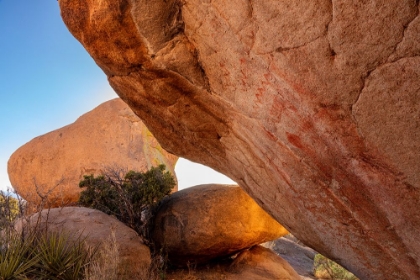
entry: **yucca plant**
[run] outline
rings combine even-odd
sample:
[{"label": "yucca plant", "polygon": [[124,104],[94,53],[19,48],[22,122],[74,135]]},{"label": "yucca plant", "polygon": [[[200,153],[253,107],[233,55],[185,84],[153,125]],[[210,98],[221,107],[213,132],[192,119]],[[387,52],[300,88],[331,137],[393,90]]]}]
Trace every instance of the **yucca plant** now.
[{"label": "yucca plant", "polygon": [[9,192],[5,193],[0,190],[0,280],[25,279],[70,280],[84,279],[88,267],[98,248],[87,248],[85,244],[85,238],[74,236],[64,232],[54,233],[48,233],[44,228],[43,231],[39,220],[32,225],[18,232],[14,223],[16,219],[22,216],[23,212],[23,205],[20,197]]},{"label": "yucca plant", "polygon": [[52,233],[41,235],[37,241],[37,246],[36,251],[38,256],[37,271],[36,275],[42,279],[57,280],[68,280],[83,279],[86,269],[89,265],[92,258],[96,250],[87,250],[84,239],[80,237],[75,238],[65,233]]},{"label": "yucca plant", "polygon": [[23,239],[21,235],[17,234],[9,234],[6,238],[2,238],[2,241],[0,245],[0,280],[19,279],[28,279],[27,277],[35,272],[35,267],[39,260],[39,256],[33,251],[34,238],[27,238]]}]

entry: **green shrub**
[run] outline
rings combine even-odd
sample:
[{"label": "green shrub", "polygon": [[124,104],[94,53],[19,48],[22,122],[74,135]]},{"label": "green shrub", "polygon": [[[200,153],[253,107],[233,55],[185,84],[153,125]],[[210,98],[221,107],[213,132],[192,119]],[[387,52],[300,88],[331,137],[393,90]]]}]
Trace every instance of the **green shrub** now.
[{"label": "green shrub", "polygon": [[17,198],[13,197],[12,193],[0,191],[0,230],[4,229],[12,224],[14,220],[20,216],[21,214],[21,202],[17,196]]},{"label": "green shrub", "polygon": [[147,235],[147,225],[150,218],[152,209],[161,199],[170,194],[175,185],[175,178],[166,170],[164,164],[154,167],[145,172],[128,171],[122,179],[118,170],[110,170],[103,175],[96,177],[92,175],[84,176],[84,180],[80,182],[79,186],[85,189],[80,193],[79,204],[82,206],[93,208],[115,216],[121,221],[138,232],[145,238]]},{"label": "green shrub", "polygon": [[325,279],[354,280],[358,280],[358,278],[350,272],[338,264],[320,254],[316,254],[314,260],[314,276],[320,279]]}]

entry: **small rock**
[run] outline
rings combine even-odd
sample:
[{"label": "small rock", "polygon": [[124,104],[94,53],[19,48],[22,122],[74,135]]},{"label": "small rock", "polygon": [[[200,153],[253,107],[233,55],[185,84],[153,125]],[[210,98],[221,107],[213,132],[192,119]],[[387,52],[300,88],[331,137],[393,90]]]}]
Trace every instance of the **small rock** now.
[{"label": "small rock", "polygon": [[245,279],[263,280],[264,279],[300,279],[299,275],[296,272],[290,265],[290,264],[271,250],[260,246],[255,246],[247,250],[243,251],[236,257],[229,270],[231,273],[240,274],[235,277],[228,278],[233,280],[236,279],[240,280]]},{"label": "small rock", "polygon": [[234,260],[217,262],[194,268],[187,269],[168,272],[167,279],[191,279],[212,280],[217,279],[240,280],[245,280],[249,279],[256,280],[270,280],[274,279],[291,280],[301,280],[299,276],[288,263],[274,252],[266,248],[257,245],[247,250],[241,251]]}]

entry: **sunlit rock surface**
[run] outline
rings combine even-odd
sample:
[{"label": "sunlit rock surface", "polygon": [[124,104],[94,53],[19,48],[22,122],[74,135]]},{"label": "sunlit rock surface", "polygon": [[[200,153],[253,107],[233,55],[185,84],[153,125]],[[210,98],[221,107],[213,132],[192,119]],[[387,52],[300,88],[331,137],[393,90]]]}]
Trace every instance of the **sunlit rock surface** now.
[{"label": "sunlit rock surface", "polygon": [[336,1],[318,0],[268,1],[128,0],[59,0],[62,17],[71,32],[82,44],[107,75],[110,83],[119,95],[145,123],[164,148],[175,154],[207,165],[229,176],[237,182],[265,209],[302,241],[343,265],[363,279],[420,279],[420,243],[418,239],[420,216],[418,209],[420,198],[420,119],[420,84],[419,3],[413,0]]},{"label": "sunlit rock surface", "polygon": [[152,240],[158,250],[162,249],[167,255],[170,263],[182,266],[201,264],[213,259],[229,256],[239,251],[264,242],[274,240],[289,233],[287,230],[269,215],[250,197],[240,187],[233,185],[224,185],[211,184],[196,186],[179,191],[164,200],[159,208],[153,221]]},{"label": "sunlit rock surface", "polygon": [[83,176],[93,174],[98,175],[110,169],[117,170],[126,170],[145,171],[153,166],[164,163],[169,171],[174,175],[174,167],[178,157],[170,154],[163,150],[151,133],[141,121],[121,99],[115,99],[104,103],[93,110],[85,114],[72,124],[33,139],[15,151],[9,160],[8,165],[9,178],[15,190],[26,200],[34,204],[39,204],[45,196],[44,207],[53,207],[70,204],[78,201],[80,190],[79,183]]}]

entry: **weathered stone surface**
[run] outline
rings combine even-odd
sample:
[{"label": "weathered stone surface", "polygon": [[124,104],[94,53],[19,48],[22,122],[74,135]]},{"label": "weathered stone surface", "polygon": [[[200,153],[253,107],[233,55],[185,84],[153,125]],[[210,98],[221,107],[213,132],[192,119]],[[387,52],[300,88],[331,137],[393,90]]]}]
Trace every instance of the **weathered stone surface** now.
[{"label": "weathered stone surface", "polygon": [[113,168],[129,170],[144,171],[161,163],[165,164],[170,172],[174,175],[174,166],[178,158],[162,149],[150,132],[141,121],[121,99],[115,99],[104,103],[93,110],[85,114],[72,124],[35,138],[15,151],[9,160],[8,165],[9,177],[13,187],[25,200],[36,204],[40,202],[42,196],[48,196],[46,206],[56,207],[77,202],[79,194],[81,190],[78,185],[83,176],[92,174],[99,175],[109,168]]},{"label": "weathered stone surface", "polygon": [[[81,207],[65,207],[63,208],[46,209],[31,216],[28,220],[24,219],[19,221],[15,227],[19,230],[29,227],[35,227],[41,231],[46,229],[48,233],[63,233],[72,238],[80,238],[84,240],[89,247],[102,246],[103,242],[108,242],[111,240],[116,243],[118,254],[116,257],[119,261],[119,272],[123,279],[146,279],[147,271],[151,263],[150,249],[144,245],[141,238],[136,232],[119,221],[115,218],[97,210]],[[115,233],[115,239],[110,235]]]},{"label": "weathered stone surface", "polygon": [[230,278],[239,280],[244,279],[294,279],[300,279],[299,276],[288,263],[274,252],[261,246],[254,246],[248,250],[242,251],[236,258],[230,267],[229,272],[234,273],[241,273],[235,277]]},{"label": "weathered stone surface", "polygon": [[149,1],[141,0],[60,0],[62,16],[70,31],[83,45],[108,76],[110,84],[144,122],[165,149],[175,154],[207,165],[231,177],[300,240],[343,265],[362,279],[420,279],[420,244],[417,239],[420,226],[419,203],[420,199],[419,106],[419,3],[413,0],[335,1],[319,0],[269,1],[223,0],[204,1],[192,0]]},{"label": "weathered stone surface", "polygon": [[199,185],[174,193],[162,203],[155,217],[152,238],[158,248],[163,248],[168,254],[169,261],[174,264],[182,265],[203,263],[215,258],[227,256],[246,248],[268,241],[276,239],[287,234],[287,230],[269,215],[238,186],[228,185]]},{"label": "weathered stone surface", "polygon": [[272,251],[261,246],[255,246],[247,250],[245,250],[239,253],[237,257],[232,261],[228,261],[217,263],[211,263],[206,265],[206,266],[194,268],[187,271],[183,270],[172,271],[167,274],[168,279],[189,279],[214,280],[218,279],[239,280],[249,279],[256,280],[270,280],[274,279],[291,280],[301,280],[299,276],[287,262]]},{"label": "weathered stone surface", "polygon": [[317,252],[310,248],[304,245],[300,242],[292,235],[288,235],[274,241],[268,242],[271,246],[269,248],[275,252],[292,266],[294,270],[298,273],[302,280],[306,280],[317,279],[313,274],[314,264],[314,259]]}]

